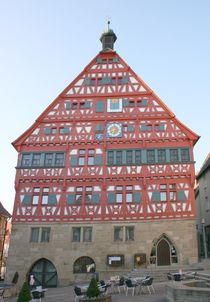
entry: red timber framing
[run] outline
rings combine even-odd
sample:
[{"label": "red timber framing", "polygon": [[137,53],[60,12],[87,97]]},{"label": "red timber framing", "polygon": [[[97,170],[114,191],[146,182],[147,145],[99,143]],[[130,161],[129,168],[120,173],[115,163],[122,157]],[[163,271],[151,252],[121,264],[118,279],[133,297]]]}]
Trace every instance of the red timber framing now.
[{"label": "red timber framing", "polygon": [[129,221],[191,218],[195,218],[194,191],[194,166],[193,147],[198,139],[197,135],[179,121],[164,103],[160,99],[134,72],[114,50],[106,50],[100,52],[73,81],[48,107],[38,118],[35,123],[12,144],[18,152],[18,157],[16,177],[16,194],[13,215],[13,222],[67,222],[98,221]]}]

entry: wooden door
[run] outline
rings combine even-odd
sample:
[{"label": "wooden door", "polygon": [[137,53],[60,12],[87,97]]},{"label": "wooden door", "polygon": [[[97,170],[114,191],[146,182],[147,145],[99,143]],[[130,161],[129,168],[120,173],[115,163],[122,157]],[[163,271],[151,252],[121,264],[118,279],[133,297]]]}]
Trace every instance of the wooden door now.
[{"label": "wooden door", "polygon": [[164,239],[162,239],[158,242],[157,247],[157,264],[158,266],[169,265],[171,264],[170,257],[170,248],[169,243]]}]

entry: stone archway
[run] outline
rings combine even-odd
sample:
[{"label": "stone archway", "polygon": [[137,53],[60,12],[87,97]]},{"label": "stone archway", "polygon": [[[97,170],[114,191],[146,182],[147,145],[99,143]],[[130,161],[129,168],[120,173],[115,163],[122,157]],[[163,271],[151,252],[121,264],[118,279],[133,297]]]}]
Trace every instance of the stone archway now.
[{"label": "stone archway", "polygon": [[33,275],[35,280],[35,284],[33,285],[42,285],[42,286],[47,288],[52,287],[57,287],[57,272],[55,266],[48,260],[44,258],[42,258],[37,261],[34,264],[31,269],[29,273],[29,275]]}]

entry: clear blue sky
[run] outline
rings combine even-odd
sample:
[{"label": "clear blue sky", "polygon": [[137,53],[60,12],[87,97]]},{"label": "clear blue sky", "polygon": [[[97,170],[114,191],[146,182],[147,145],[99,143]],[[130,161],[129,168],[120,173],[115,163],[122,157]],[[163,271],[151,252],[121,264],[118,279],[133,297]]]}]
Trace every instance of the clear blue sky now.
[{"label": "clear blue sky", "polygon": [[128,1],[110,0],[105,1],[91,0],[54,0],[0,0],[0,73],[1,137],[0,200],[8,211],[12,212],[14,197],[14,183],[17,154],[10,144],[29,127],[42,112],[71,81],[78,75],[89,62],[101,49],[99,38],[106,25],[107,18],[111,18],[111,27],[115,32],[118,38],[115,48],[118,53],[131,67],[157,94],[184,124],[201,136],[195,148],[196,171],[200,167],[210,150],[210,98],[209,94],[210,84],[210,0],[132,0]]}]

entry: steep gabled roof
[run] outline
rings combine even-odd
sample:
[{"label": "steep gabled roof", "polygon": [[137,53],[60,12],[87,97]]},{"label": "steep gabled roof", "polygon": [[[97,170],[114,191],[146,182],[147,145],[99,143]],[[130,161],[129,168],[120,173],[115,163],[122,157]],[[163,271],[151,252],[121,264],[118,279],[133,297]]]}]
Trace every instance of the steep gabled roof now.
[{"label": "steep gabled roof", "polygon": [[210,167],[210,153],[209,153],[206,158],[201,168],[196,177],[198,180]]},{"label": "steep gabled roof", "polygon": [[11,216],[11,215],[3,206],[1,202],[0,203],[0,215],[6,217],[6,218],[10,218]]},{"label": "steep gabled roof", "polygon": [[[45,122],[46,118],[52,109],[58,104],[61,99],[65,100],[65,98],[79,98],[84,97],[88,98],[93,97],[118,97],[120,96],[125,97],[137,95],[142,96],[153,96],[158,105],[160,106],[168,117],[168,118],[173,119],[174,123],[178,126],[189,139],[193,141],[194,145],[200,137],[187,127],[176,118],[175,115],[164,103],[151,89],[130,67],[116,52],[111,49],[107,49],[109,50],[99,52],[99,54],[95,57],[91,61],[78,76],[74,79],[42,113],[37,119],[34,124],[12,143],[14,147],[18,150],[21,145],[25,140],[41,123]],[[99,72],[103,73],[103,69],[99,70],[100,66],[98,63],[98,65],[95,63],[101,61],[105,58],[114,58],[118,62],[117,67],[111,69],[105,72],[110,74],[113,73],[123,74],[127,74],[129,78],[129,82],[122,87],[113,90],[113,85],[109,87],[109,85],[103,86],[97,86],[94,88],[85,86],[84,83],[86,79],[91,77],[92,75],[99,74]]]}]

